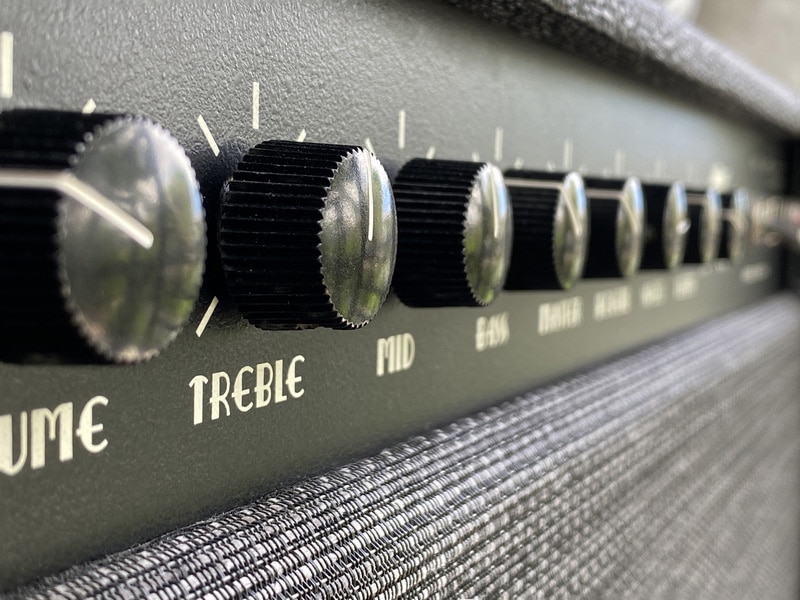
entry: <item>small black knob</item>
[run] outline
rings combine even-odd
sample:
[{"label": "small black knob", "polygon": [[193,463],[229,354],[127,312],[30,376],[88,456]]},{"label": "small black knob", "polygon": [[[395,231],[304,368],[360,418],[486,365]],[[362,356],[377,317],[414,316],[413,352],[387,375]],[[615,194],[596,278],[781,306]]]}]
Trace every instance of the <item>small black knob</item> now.
[{"label": "small black knob", "polygon": [[591,234],[589,244],[589,253],[584,274],[585,278],[631,277],[638,271],[642,256],[644,244],[645,214],[645,203],[641,183],[634,176],[624,179],[586,178],[587,195],[590,203]]},{"label": "small black knob", "polygon": [[588,205],[582,177],[577,173],[557,173],[526,170],[508,170],[505,175],[513,207],[514,233],[513,249],[506,289],[519,290],[548,289],[569,289],[579,280],[583,272],[587,251],[589,235]]},{"label": "small black knob", "polygon": [[737,188],[733,192],[721,195],[724,224],[721,232],[720,257],[729,259],[732,263],[737,264],[742,263],[749,244],[751,223],[749,193],[743,188]]},{"label": "small black knob", "polygon": [[371,152],[357,146],[315,144],[283,141],[267,141],[254,147],[244,156],[222,192],[219,225],[219,242],[224,273],[230,295],[245,317],[254,325],[263,329],[302,329],[322,326],[338,329],[354,329],[364,326],[376,315],[388,293],[395,263],[397,231],[394,202],[388,176],[380,163]]},{"label": "small black knob", "polygon": [[670,185],[658,184],[644,184],[643,189],[647,204],[647,227],[644,252],[641,265],[641,269],[655,269],[676,270],[682,263],[686,248],[687,235],[691,225],[688,216],[688,208],[685,187],[680,181]]},{"label": "small black knob", "polygon": [[128,363],[150,359],[174,339],[193,308],[202,278],[206,239],[201,197],[191,164],[180,145],[162,128],[148,119],[133,116],[24,110],[14,110],[0,114],[0,268],[6,292],[0,296],[0,333],[4,354],[14,358],[54,356],[61,360],[84,362],[99,359]]},{"label": "small black knob", "polygon": [[512,237],[512,217],[509,196],[500,170],[492,164],[441,160],[414,159],[402,167],[393,185],[397,207],[399,243],[397,271],[394,280],[394,288],[401,301],[410,306],[426,307],[445,306],[485,306],[494,301],[504,284],[510,260]]},{"label": "small black knob", "polygon": [[687,189],[688,212],[691,225],[688,233],[686,251],[684,258],[684,263],[695,264],[707,264],[718,258],[722,228],[721,215],[722,211],[720,194],[712,188],[706,190]]}]

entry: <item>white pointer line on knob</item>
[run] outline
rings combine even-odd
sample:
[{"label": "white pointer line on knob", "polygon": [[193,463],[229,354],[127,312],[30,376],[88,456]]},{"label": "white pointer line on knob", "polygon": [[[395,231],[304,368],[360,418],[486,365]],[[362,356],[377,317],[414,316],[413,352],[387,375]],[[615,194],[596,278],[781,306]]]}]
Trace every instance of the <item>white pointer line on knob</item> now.
[{"label": "white pointer line on knob", "polygon": [[215,156],[219,156],[220,150],[205,120],[202,115],[198,115],[197,121],[205,137]]},{"label": "white pointer line on knob", "polygon": [[368,233],[367,235],[368,241],[372,241],[374,236],[374,198],[372,182],[373,175],[372,156],[367,156],[367,179],[368,201]]},{"label": "white pointer line on knob", "polygon": [[259,82],[253,82],[252,87],[252,127],[254,130],[258,130],[260,126],[260,109],[259,105],[260,99],[260,86]]},{"label": "white pointer line on knob", "polygon": [[0,173],[0,187],[32,189],[47,189],[57,191],[75,200],[119,230],[145,249],[151,248],[154,242],[154,235],[147,227],[138,221],[113,202],[94,189],[67,171],[58,172],[22,169],[2,169]]},{"label": "white pointer line on knob", "polygon": [[202,318],[195,331],[197,338],[201,337],[209,322],[218,304],[218,299],[215,295],[211,301]]},{"label": "white pointer line on knob", "polygon": [[493,236],[496,240],[499,236],[499,227],[500,225],[499,220],[500,216],[499,215],[500,209],[499,204],[499,200],[497,192],[497,184],[495,178],[495,169],[490,166],[489,171],[490,186],[491,190],[493,209],[492,211],[493,215]]},{"label": "white pointer line on knob", "polygon": [[0,98],[11,98],[13,95],[13,44],[14,38],[12,32],[0,32]]}]

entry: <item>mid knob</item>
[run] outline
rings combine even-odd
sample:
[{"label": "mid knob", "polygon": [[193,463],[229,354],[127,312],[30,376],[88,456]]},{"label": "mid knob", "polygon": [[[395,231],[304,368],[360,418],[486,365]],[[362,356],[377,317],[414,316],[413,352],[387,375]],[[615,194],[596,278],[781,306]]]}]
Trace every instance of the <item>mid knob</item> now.
[{"label": "mid knob", "polygon": [[24,110],[14,110],[0,114],[0,271],[6,293],[0,295],[0,334],[4,353],[14,358],[55,356],[60,360],[84,362],[100,359],[128,363],[151,359],[177,335],[192,309],[201,283],[205,254],[205,224],[200,193],[191,165],[182,148],[164,129],[148,119],[133,116]]},{"label": "mid knob", "polygon": [[687,190],[688,212],[691,224],[688,234],[686,252],[684,258],[684,263],[699,264],[709,263],[718,257],[722,230],[722,208],[720,194],[715,190],[710,188],[706,190]]},{"label": "mid knob", "polygon": [[449,306],[485,306],[494,301],[504,284],[510,261],[512,238],[512,217],[509,196],[502,174],[496,166],[486,163],[415,159],[403,166],[394,183],[399,232],[398,263],[394,284],[397,295],[406,305],[422,307]]},{"label": "mid knob", "polygon": [[514,237],[512,257],[506,287],[515,290],[550,289],[569,289],[580,279],[583,272],[587,251],[589,235],[588,205],[582,177],[577,173],[560,174],[527,170],[511,170],[506,172],[506,181],[512,200],[514,223]]},{"label": "mid knob", "polygon": [[222,265],[230,295],[245,317],[261,329],[302,329],[322,326],[338,329],[354,329],[364,326],[375,316],[388,294],[395,262],[397,231],[394,201],[388,177],[383,167],[371,152],[357,146],[330,145],[280,141],[268,141],[255,146],[242,159],[223,191],[220,210],[219,239]]},{"label": "mid knob", "polygon": [[590,203],[591,232],[589,251],[584,277],[598,278],[611,277],[631,277],[636,273],[640,265],[644,247],[645,209],[644,195],[641,184],[634,176],[626,179],[586,178],[587,193]]}]

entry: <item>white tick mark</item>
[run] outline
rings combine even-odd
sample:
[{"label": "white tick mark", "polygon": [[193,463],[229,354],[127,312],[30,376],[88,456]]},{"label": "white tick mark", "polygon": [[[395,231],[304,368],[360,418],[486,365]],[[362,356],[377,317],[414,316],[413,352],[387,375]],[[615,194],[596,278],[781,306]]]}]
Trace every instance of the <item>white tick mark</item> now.
[{"label": "white tick mark", "polygon": [[568,170],[572,168],[573,158],[573,141],[570,139],[565,139],[563,146],[563,152],[562,161],[563,169]]},{"label": "white tick mark", "polygon": [[199,125],[205,137],[215,156],[218,156],[220,152],[219,148],[211,133],[211,132],[202,115],[199,115],[197,118],[198,125]]},{"label": "white tick mark", "polygon": [[90,114],[94,112],[96,108],[96,102],[91,98],[89,98],[80,111],[84,114]]},{"label": "white tick mark", "polygon": [[260,86],[259,82],[253,82],[252,89],[252,129],[258,130],[260,126]]},{"label": "white tick mark", "polygon": [[303,128],[298,135],[296,139],[297,142],[304,142],[307,136],[307,131]]},{"label": "white tick mark", "polygon": [[406,111],[401,109],[398,114],[398,149],[405,149],[406,139]]},{"label": "white tick mark", "polygon": [[497,127],[495,131],[494,158],[497,163],[501,162],[503,157],[503,128]]},{"label": "white tick mark", "polygon": [[433,159],[435,156],[436,150],[435,146],[431,145],[428,149],[426,153],[425,158],[429,160]]},{"label": "white tick mark", "polygon": [[211,301],[195,331],[197,338],[201,337],[209,322],[218,304],[218,299],[215,295]]},{"label": "white tick mark", "polygon": [[11,98],[13,95],[13,44],[14,40],[12,32],[0,32],[0,98]]}]

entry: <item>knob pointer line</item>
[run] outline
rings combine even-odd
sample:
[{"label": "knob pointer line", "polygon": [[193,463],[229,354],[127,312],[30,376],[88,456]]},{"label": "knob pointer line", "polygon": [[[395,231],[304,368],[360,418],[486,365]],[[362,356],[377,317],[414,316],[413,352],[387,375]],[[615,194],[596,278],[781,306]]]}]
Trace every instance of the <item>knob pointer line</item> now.
[{"label": "knob pointer line", "polygon": [[[530,189],[545,188],[559,190],[562,188],[562,184],[558,182],[543,181],[506,177],[505,181],[507,185],[515,187],[532,188]],[[583,236],[583,228],[577,215],[576,209],[570,196],[566,195],[564,204],[573,233],[577,237]]]},{"label": "knob pointer line", "polygon": [[75,200],[105,220],[145,249],[150,249],[154,242],[154,235],[149,229],[96,190],[67,171],[57,172],[21,169],[2,169],[0,173],[0,187],[11,188],[38,189],[45,189],[59,192]]}]

